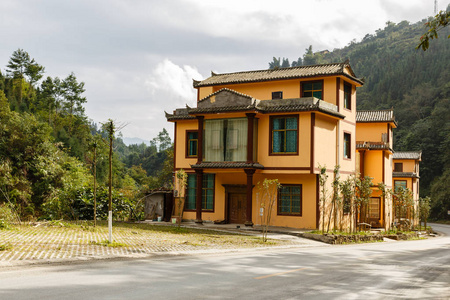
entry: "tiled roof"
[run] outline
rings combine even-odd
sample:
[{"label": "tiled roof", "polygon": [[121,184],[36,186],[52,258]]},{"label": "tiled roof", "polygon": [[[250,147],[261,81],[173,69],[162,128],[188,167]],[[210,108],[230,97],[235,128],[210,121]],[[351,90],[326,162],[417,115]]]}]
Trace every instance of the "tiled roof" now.
[{"label": "tiled roof", "polygon": [[356,114],[356,122],[362,122],[360,123],[369,122],[392,122],[396,124],[396,123],[392,108],[388,110],[367,110],[357,111]]},{"label": "tiled roof", "polygon": [[398,159],[415,160],[419,160],[420,162],[422,153],[421,151],[396,151],[393,155],[393,159]]},{"label": "tiled roof", "polygon": [[245,168],[260,169],[264,169],[264,166],[260,164],[256,163],[236,162],[201,162],[203,163],[191,165],[192,168],[197,169],[195,168],[208,169],[213,169],[232,168]]},{"label": "tiled roof", "polygon": [[336,107],[316,98],[309,97],[311,98],[283,99],[259,101],[257,99],[252,105],[242,106],[206,107],[208,108],[187,108],[189,114],[202,114],[226,112],[251,111],[257,111],[262,113],[285,112],[312,111],[318,111],[333,115],[342,118],[345,116],[338,112]]},{"label": "tiled roof", "polygon": [[195,119],[195,116],[192,116],[188,114],[188,110],[186,108],[184,109],[176,109],[174,112],[174,114],[170,114],[166,112],[165,113],[166,118],[168,121],[183,120],[191,119]]},{"label": "tiled roof", "polygon": [[[317,65],[283,68],[264,70],[217,74],[212,73],[212,76],[202,81],[194,81],[194,87],[212,86],[216,85],[229,84],[278,80],[282,80],[307,77],[341,75],[345,76],[363,85],[363,80],[356,77],[347,61],[343,63],[337,63]],[[345,67],[348,67],[350,74],[345,72]]]},{"label": "tiled roof", "polygon": [[412,172],[393,172],[393,177],[396,178],[420,178],[416,173]]}]

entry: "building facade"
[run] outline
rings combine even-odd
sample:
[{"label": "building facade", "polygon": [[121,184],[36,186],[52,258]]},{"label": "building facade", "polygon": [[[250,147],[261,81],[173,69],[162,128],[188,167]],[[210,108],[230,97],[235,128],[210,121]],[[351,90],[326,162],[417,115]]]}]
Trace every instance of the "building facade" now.
[{"label": "building facade", "polygon": [[[188,174],[186,191],[174,196],[185,197],[183,218],[197,222],[212,221],[250,225],[261,224],[261,202],[258,186],[265,179],[277,179],[281,185],[271,225],[298,228],[321,228],[321,211],[319,179],[321,168],[325,167],[329,179],[327,187],[330,192],[334,166],[340,165],[338,176],[342,179],[360,172],[364,174],[373,171],[377,180],[392,186],[392,129],[396,127],[394,119],[366,123],[367,115],[356,112],[356,88],[363,86],[363,81],[356,76],[348,62],[331,64],[220,74],[214,74],[202,81],[194,81],[194,86],[197,90],[197,106],[176,109],[170,114],[166,113],[167,120],[174,123],[174,171],[183,170]],[[370,202],[375,226],[384,227],[388,219],[385,200],[377,199]],[[347,226],[350,222],[350,215],[343,213],[338,221]],[[379,197],[374,189],[374,198]],[[331,207],[325,207],[325,211],[330,211]],[[375,217],[374,209],[379,209]]]}]

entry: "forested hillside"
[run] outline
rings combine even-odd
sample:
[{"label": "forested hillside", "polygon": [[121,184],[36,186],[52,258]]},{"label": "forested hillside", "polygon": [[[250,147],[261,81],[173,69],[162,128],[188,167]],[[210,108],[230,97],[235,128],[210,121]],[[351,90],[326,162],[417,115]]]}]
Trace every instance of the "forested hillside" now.
[{"label": "forested hillside", "polygon": [[[44,78],[45,68],[37,63],[26,51],[19,49],[8,58],[2,58],[7,68],[0,70],[0,208],[4,205],[16,212],[20,219],[35,219],[39,218],[92,219],[93,209],[94,164],[96,177],[98,212],[99,217],[106,218],[108,194],[107,194],[109,154],[107,134],[102,125],[91,123],[85,113],[83,105],[87,100],[84,95],[84,83],[77,80],[75,74],[71,73],[64,79],[48,76]],[[150,142],[150,147],[144,144],[126,146],[120,138],[114,139],[113,172],[113,210],[115,218],[128,218],[131,210],[135,210],[137,201],[149,190],[170,185],[172,168],[172,143],[165,129]]]},{"label": "forested hillside", "polygon": [[342,49],[335,49],[331,52],[325,51],[314,53],[312,46],[308,48],[303,56],[290,64],[287,58],[275,58],[269,64],[269,68],[288,66],[305,65],[334,62],[343,62],[348,59],[357,76],[365,79],[365,85],[357,90],[357,109],[385,109],[394,108],[394,114],[399,126],[394,133],[394,150],[402,151],[413,150],[423,150],[420,174],[421,196],[431,195],[433,203],[432,213],[434,217],[444,218],[450,208],[450,51],[449,26],[439,32],[439,38],[430,41],[430,48],[426,51],[416,49],[421,37],[426,31],[424,20],[415,24],[410,24],[406,21],[398,23],[387,22],[385,28],[377,30],[374,35],[368,34],[359,42],[353,41]]}]

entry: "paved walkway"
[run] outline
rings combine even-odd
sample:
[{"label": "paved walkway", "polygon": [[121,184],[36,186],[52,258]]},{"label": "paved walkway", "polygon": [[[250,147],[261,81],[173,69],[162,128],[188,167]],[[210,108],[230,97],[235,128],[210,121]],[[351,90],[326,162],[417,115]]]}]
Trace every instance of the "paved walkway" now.
[{"label": "paved walkway", "polygon": [[[242,251],[253,251],[278,248],[307,247],[321,245],[327,246],[319,242],[304,239],[294,235],[302,230],[287,228],[270,228],[269,238],[283,241],[280,246],[267,245],[262,243],[250,245],[246,245],[244,240],[242,245],[222,243],[205,246],[198,242],[190,242],[182,235],[176,235],[168,240],[165,236],[158,237],[158,233],[152,232],[113,229],[113,239],[123,244],[118,247],[107,247],[101,243],[107,239],[107,228],[98,228],[94,230],[73,230],[69,228],[52,228],[51,233],[44,226],[26,227],[26,230],[0,230],[0,246],[5,245],[10,248],[0,252],[0,267],[5,267],[21,265],[61,262],[95,259],[126,258],[135,258],[159,255],[188,255],[206,253],[216,253]],[[260,228],[233,224],[218,225],[211,223],[197,224],[184,221],[183,227],[201,228],[233,233],[239,233],[247,235],[261,235]],[[152,222],[152,225],[173,225],[165,222]]]}]

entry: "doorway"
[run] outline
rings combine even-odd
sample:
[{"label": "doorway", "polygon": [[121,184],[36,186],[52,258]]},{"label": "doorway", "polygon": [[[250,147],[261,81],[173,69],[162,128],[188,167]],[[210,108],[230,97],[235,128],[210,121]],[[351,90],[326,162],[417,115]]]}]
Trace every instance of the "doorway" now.
[{"label": "doorway", "polygon": [[228,223],[244,224],[246,220],[246,215],[247,201],[246,194],[244,193],[230,193],[228,194],[229,208],[229,218]]}]

